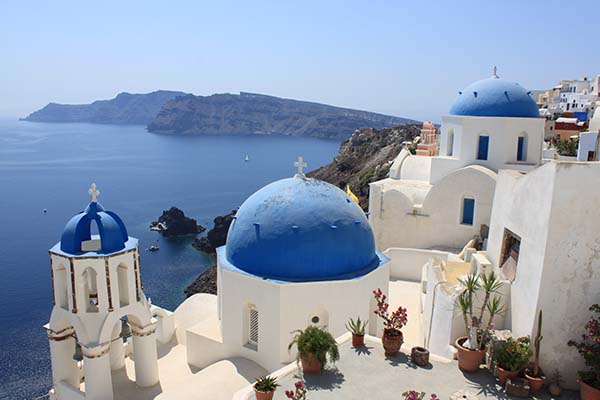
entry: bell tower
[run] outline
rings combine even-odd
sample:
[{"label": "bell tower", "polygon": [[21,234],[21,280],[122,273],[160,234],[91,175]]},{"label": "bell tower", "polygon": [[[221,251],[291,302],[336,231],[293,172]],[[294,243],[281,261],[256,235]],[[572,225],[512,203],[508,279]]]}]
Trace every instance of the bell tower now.
[{"label": "bell tower", "polygon": [[152,317],[149,302],[144,294],[141,282],[138,240],[129,236],[121,218],[113,212],[105,210],[96,200],[100,192],[94,183],[88,191],[92,198],[85,210],[72,218],[66,225],[60,241],[49,250],[54,304],[50,320],[45,327],[50,343],[53,383],[51,394],[57,400],[67,398],[74,391],[82,391],[86,399],[97,400],[113,400],[112,372],[125,367],[125,359],[129,353],[133,355],[137,385],[143,387],[153,386],[159,382],[155,334],[157,321]]}]

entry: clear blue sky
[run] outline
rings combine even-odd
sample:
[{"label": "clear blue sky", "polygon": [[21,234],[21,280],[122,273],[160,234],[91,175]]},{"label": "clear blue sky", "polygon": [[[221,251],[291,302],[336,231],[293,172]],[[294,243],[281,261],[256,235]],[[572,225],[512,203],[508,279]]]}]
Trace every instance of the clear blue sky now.
[{"label": "clear blue sky", "polygon": [[492,66],[496,64],[501,77],[517,81],[529,89],[548,88],[560,80],[600,74],[600,52],[598,48],[598,25],[594,18],[600,11],[599,0],[579,1],[575,4],[549,0],[445,1],[238,1],[49,1],[3,0],[0,9],[0,117],[23,116],[49,102],[82,103],[114,97],[119,91],[145,92],[161,89],[180,90],[200,95],[224,92],[250,91],[435,121],[448,110],[457,92],[470,82],[491,75]]}]

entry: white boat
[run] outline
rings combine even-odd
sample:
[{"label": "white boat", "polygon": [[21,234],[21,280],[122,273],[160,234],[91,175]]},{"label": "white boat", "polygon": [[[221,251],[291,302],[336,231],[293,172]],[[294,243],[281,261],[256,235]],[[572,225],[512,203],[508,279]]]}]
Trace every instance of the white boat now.
[{"label": "white boat", "polygon": [[248,162],[249,161],[249,157],[247,154],[245,157],[245,162]]}]

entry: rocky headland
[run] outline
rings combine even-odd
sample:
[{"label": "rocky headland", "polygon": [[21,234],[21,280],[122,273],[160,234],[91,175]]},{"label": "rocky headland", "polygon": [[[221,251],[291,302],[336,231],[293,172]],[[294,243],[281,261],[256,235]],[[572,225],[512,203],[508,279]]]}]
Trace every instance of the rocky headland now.
[{"label": "rocky headland", "polygon": [[224,245],[226,241],[228,231],[232,221],[236,213],[235,209],[228,214],[221,216],[217,216],[214,220],[214,227],[208,231],[205,237],[198,238],[193,241],[192,246],[198,250],[210,254],[216,254],[216,248]]},{"label": "rocky headland", "polygon": [[32,113],[22,120],[36,122],[80,122],[102,124],[121,124],[146,125],[154,119],[165,103],[177,97],[186,95],[186,93],[174,91],[161,90],[143,94],[120,93],[114,99],[96,101],[90,104],[64,104],[50,103],[41,109]]},{"label": "rocky headland", "polygon": [[383,128],[416,121],[403,118],[310,102],[286,99],[265,95],[241,92],[240,94],[216,94],[209,96],[199,96],[189,95],[176,98],[166,103],[156,117],[147,127],[150,132],[174,134],[199,135],[207,134],[215,135],[280,134],[294,136],[307,136],[334,139],[347,139],[354,130],[366,127]]},{"label": "rocky headland", "polygon": [[198,224],[196,220],[185,215],[183,211],[176,207],[172,207],[168,210],[164,211],[157,221],[150,222],[150,230],[159,231],[164,237],[182,236],[195,235],[199,233],[204,232],[206,228]]}]

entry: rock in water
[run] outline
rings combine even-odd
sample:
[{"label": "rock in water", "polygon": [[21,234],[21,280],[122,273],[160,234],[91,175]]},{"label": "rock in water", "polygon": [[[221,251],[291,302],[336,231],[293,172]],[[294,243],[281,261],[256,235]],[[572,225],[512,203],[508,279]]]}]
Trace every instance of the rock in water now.
[{"label": "rock in water", "polygon": [[236,212],[234,209],[231,213],[223,216],[217,216],[214,220],[214,227],[208,231],[207,236],[197,239],[195,239],[192,245],[195,249],[211,254],[216,253],[216,248],[222,246],[226,243],[227,234]]},{"label": "rock in water", "polygon": [[191,296],[197,293],[217,294],[217,270],[216,265],[213,265],[204,272],[197,277],[184,291],[186,298]]},{"label": "rock in water", "polygon": [[195,219],[185,216],[182,210],[181,210],[176,207],[172,207],[168,210],[163,212],[158,221],[153,221],[150,226],[152,230],[160,231],[162,235],[167,237],[178,236],[195,235],[206,230],[206,228],[200,225],[198,225]]}]

